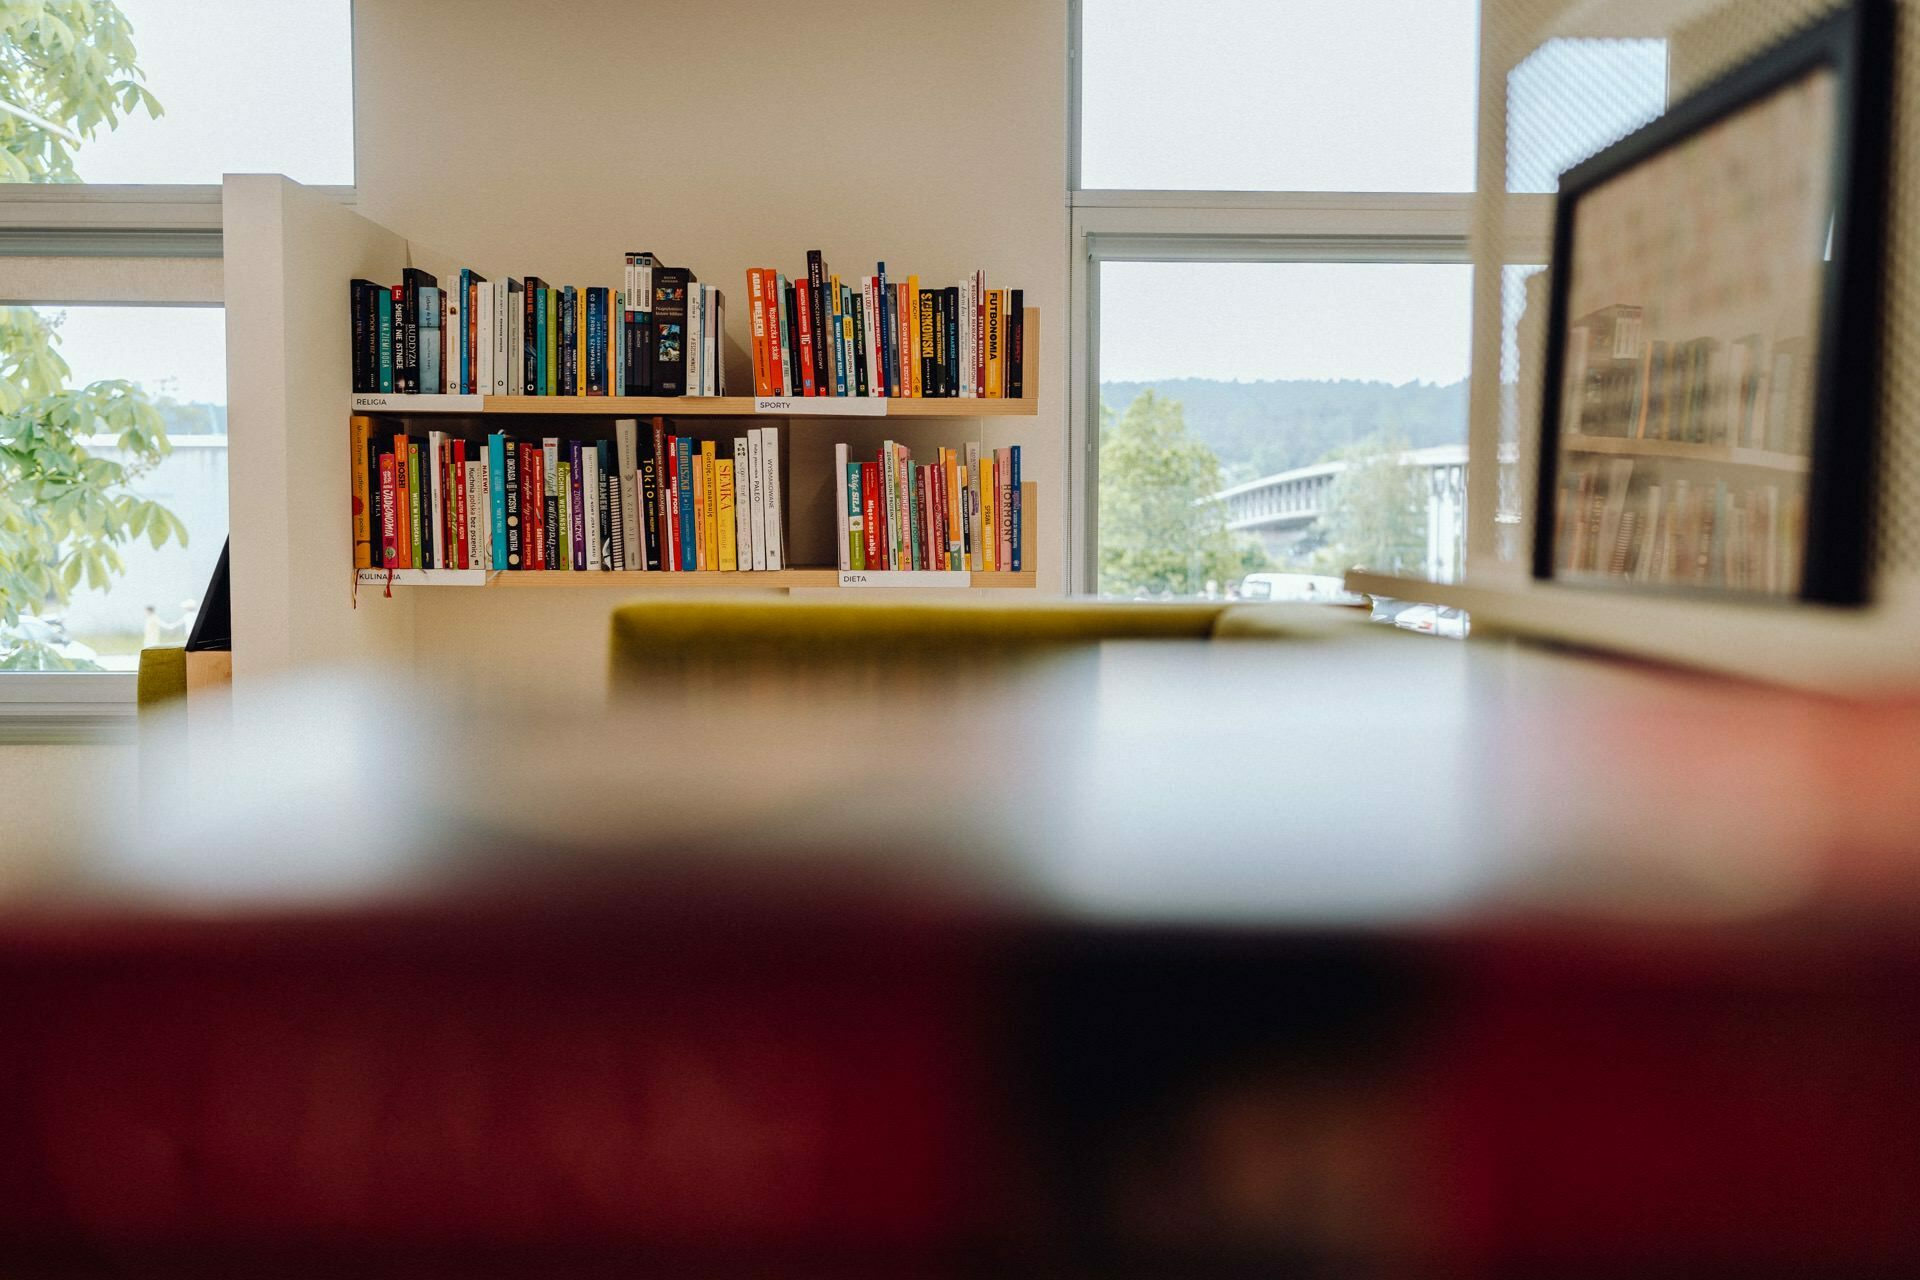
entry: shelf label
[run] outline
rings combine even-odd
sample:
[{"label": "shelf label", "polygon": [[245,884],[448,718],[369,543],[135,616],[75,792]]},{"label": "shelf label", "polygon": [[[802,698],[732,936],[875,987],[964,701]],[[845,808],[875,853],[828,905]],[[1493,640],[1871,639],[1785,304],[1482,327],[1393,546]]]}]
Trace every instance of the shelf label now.
[{"label": "shelf label", "polygon": [[476,394],[378,394],[355,393],[351,397],[351,409],[356,412],[376,411],[425,413],[436,412],[481,412],[484,408],[484,397]]},{"label": "shelf label", "polygon": [[851,588],[965,589],[971,585],[971,573],[960,571],[890,570],[870,571],[843,571],[839,571],[839,587]]},{"label": "shelf label", "polygon": [[887,416],[888,399],[884,397],[865,396],[831,397],[812,397],[756,398],[755,413],[794,416]]},{"label": "shelf label", "polygon": [[478,587],[486,585],[489,575],[488,571],[479,569],[458,570],[442,569],[429,570],[411,569],[362,568],[355,571],[358,585],[371,588],[383,588],[390,584],[394,586],[439,586]]}]

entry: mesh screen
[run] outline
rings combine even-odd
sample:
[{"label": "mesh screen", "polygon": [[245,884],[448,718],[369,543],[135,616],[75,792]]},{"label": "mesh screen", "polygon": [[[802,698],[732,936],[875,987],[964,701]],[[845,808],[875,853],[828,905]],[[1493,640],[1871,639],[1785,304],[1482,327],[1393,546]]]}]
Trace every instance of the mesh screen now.
[{"label": "mesh screen", "polygon": [[[1524,568],[1529,549],[1545,306],[1544,275],[1505,239],[1507,194],[1553,191],[1554,176],[1658,115],[1667,101],[1679,99],[1836,7],[1833,0],[1498,0],[1484,0],[1481,154],[1504,158],[1505,191],[1481,189],[1476,208],[1476,264],[1484,271],[1498,269],[1499,285],[1475,322],[1499,328],[1475,349],[1496,364],[1502,394],[1478,399],[1478,412],[1498,414],[1493,433],[1514,463],[1504,464],[1493,548],[1509,568]],[[1887,241],[1886,325],[1881,394],[1881,478],[1876,506],[1875,576],[1920,573],[1920,338],[1920,251],[1920,170],[1902,158],[1920,153],[1920,52],[1900,57],[1892,113],[1891,205]],[[1911,51],[1920,0],[1897,0],[1898,47]],[[1519,511],[1511,503],[1515,493],[1526,497]],[[1477,379],[1496,372],[1475,368]]]}]

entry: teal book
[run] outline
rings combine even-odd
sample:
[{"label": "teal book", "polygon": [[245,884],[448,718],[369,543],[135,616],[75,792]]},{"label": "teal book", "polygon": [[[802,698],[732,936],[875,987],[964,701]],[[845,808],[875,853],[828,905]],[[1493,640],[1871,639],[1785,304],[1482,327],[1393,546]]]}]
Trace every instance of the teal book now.
[{"label": "teal book", "polygon": [[693,473],[693,440],[683,436],[677,440],[678,470],[678,498],[680,510],[680,553],[682,571],[692,572],[697,568],[697,527],[695,521],[692,481]]},{"label": "teal book", "polygon": [[504,433],[495,432],[488,437],[488,475],[490,488],[492,563],[497,570],[509,567],[507,540],[506,485],[506,446]]},{"label": "teal book", "polygon": [[1010,448],[1011,546],[1011,569],[1016,572],[1022,570],[1022,531],[1021,448],[1017,444]]},{"label": "teal book", "polygon": [[394,390],[393,335],[393,311],[391,290],[381,286],[378,291],[378,391],[391,394]]},{"label": "teal book", "polygon": [[865,570],[865,547],[862,492],[861,463],[849,462],[845,469],[845,503],[848,520],[849,540],[849,567],[854,570]]},{"label": "teal book", "polygon": [[547,286],[543,284],[539,287],[535,313],[536,343],[535,353],[537,394],[551,394],[551,386],[548,374],[548,320],[549,316],[548,297],[549,291]]}]

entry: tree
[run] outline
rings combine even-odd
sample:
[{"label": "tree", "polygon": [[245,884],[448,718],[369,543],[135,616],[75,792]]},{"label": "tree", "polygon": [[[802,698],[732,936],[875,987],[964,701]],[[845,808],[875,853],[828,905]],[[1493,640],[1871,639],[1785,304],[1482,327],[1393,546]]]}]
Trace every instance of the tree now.
[{"label": "tree", "polygon": [[1339,453],[1347,468],[1333,480],[1326,510],[1309,533],[1321,545],[1313,556],[1321,572],[1340,573],[1357,566],[1392,574],[1423,570],[1427,551],[1427,496],[1423,471],[1402,463],[1406,442],[1396,434],[1374,436]]},{"label": "tree", "polygon": [[1189,434],[1182,406],[1147,389],[1141,392],[1117,418],[1106,404],[1101,408],[1099,586],[1105,593],[1198,595],[1210,580],[1222,586],[1246,571],[1246,556],[1227,528],[1224,506],[1215,496],[1222,486],[1219,462],[1212,450]]},{"label": "tree", "polygon": [[[70,388],[71,369],[58,352],[58,328],[31,308],[0,308],[0,668],[67,669],[89,665],[61,657],[40,632],[22,628],[20,617],[63,605],[78,585],[103,589],[124,567],[118,548],[143,535],[157,548],[172,538],[184,544],[187,530],[168,510],[132,494],[130,486],[170,451],[163,421],[154,401],[131,382],[106,381]],[[110,0],[0,0],[0,100],[61,127],[57,130],[13,114],[0,114],[0,175],[8,181],[77,182],[72,145],[61,130],[89,139],[140,107],[157,118],[161,107],[139,81],[130,22]],[[84,440],[102,434],[115,436],[125,462],[92,456]]]}]

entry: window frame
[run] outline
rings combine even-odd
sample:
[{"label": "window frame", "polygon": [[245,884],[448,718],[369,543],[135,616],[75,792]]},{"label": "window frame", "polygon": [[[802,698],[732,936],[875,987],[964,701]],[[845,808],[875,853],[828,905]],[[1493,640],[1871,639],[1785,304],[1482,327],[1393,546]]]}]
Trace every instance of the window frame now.
[{"label": "window frame", "polygon": [[[1067,202],[1069,209],[1069,408],[1064,535],[1067,592],[1072,595],[1096,594],[1098,561],[1099,265],[1106,261],[1310,263],[1472,263],[1476,193],[1171,190],[1086,188],[1081,183],[1083,0],[1068,0]],[[1516,195],[1503,198],[1507,245],[1537,243],[1544,254],[1551,219],[1552,195]],[[1475,171],[1482,183],[1488,180],[1484,158],[1476,158]],[[1477,304],[1480,282],[1471,287]]]},{"label": "window frame", "polygon": [[[224,306],[223,184],[0,183],[0,305],[51,306],[86,305]],[[0,743],[95,740],[134,712],[138,675],[124,672],[0,672]],[[359,96],[349,87],[355,185],[319,185],[309,188],[349,206],[357,202]],[[353,70],[357,17],[355,0],[348,0],[349,68]]]}]

